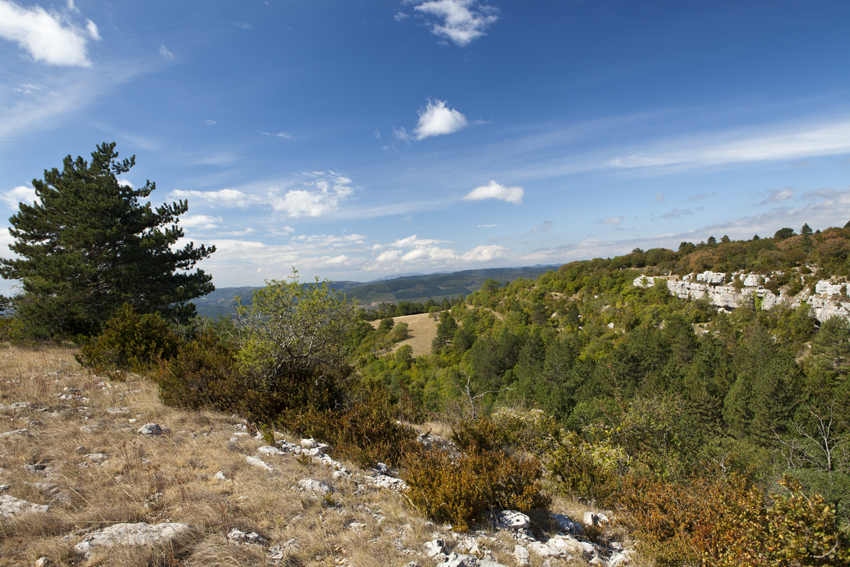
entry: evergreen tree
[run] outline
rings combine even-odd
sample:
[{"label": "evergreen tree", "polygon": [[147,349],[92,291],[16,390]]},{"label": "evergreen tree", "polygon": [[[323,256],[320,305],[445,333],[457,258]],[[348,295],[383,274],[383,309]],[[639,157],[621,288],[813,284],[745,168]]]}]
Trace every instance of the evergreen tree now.
[{"label": "evergreen tree", "polygon": [[190,299],[213,292],[212,277],[200,270],[190,271],[196,263],[214,252],[216,247],[195,247],[191,242],[179,250],[171,248],[184,234],[176,221],[189,207],[185,201],[153,208],[149,203],[140,204],[156,187],[150,180],[139,190],[120,183],[118,177],[136,164],[134,157],[119,162],[114,143],[98,145],[89,164],[80,156],[74,162],[70,155],[65,158],[63,170],[45,170],[43,180],[33,180],[37,201],[32,205],[21,203],[17,214],[10,218],[10,232],[16,242],[9,247],[20,258],[0,260],[0,276],[22,282],[22,293],[6,301],[17,316],[23,320],[34,334],[48,336],[99,332],[101,325],[126,302],[141,313],[159,312],[168,318],[185,321],[196,313]]}]

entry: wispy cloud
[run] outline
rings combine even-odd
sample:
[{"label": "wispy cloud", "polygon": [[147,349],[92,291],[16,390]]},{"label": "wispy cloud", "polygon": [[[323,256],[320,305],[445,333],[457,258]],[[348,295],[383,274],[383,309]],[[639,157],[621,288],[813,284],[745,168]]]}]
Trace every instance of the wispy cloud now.
[{"label": "wispy cloud", "polygon": [[495,199],[502,200],[517,205],[521,205],[524,194],[523,188],[518,186],[508,187],[500,184],[492,179],[488,185],[475,188],[462,199],[469,201],[476,201],[488,199]]},{"label": "wispy cloud", "polygon": [[795,196],[796,190],[792,188],[780,189],[782,190],[776,189],[770,190],[766,192],[767,195],[765,199],[758,204],[762,205],[783,202],[791,199]]},{"label": "wispy cloud", "polygon": [[259,132],[261,135],[266,136],[278,137],[288,139],[292,139],[292,135],[290,133],[282,131],[282,132],[277,133],[263,132]]},{"label": "wispy cloud", "polygon": [[79,10],[70,1],[65,12],[47,11],[37,5],[28,9],[7,0],[0,0],[0,38],[15,42],[31,56],[33,60],[56,66],[68,66],[91,67],[91,62],[88,57],[87,44],[89,40],[99,40],[100,36],[96,25],[88,19],[83,27],[71,21],[70,15],[74,13],[79,14]]},{"label": "wispy cloud", "polygon": [[549,220],[547,220],[542,223],[533,227],[531,232],[545,233],[550,231],[554,223]]},{"label": "wispy cloud", "polygon": [[678,209],[676,208],[669,212],[661,215],[661,217],[665,219],[669,219],[673,218],[674,219],[679,218],[686,215],[691,215],[694,213],[689,209]]},{"label": "wispy cloud", "polygon": [[464,47],[477,38],[485,35],[485,30],[497,21],[499,12],[497,8],[481,3],[476,0],[432,0],[419,3],[413,9],[436,19],[428,21],[433,34],[447,39],[459,46]]},{"label": "wispy cloud", "polygon": [[251,30],[252,26],[249,24],[245,22],[241,21],[237,22],[233,22],[233,24],[232,25],[238,28],[246,30]]},{"label": "wispy cloud", "polygon": [[454,133],[467,127],[469,123],[464,115],[458,111],[447,107],[445,101],[435,100],[436,101],[429,100],[425,109],[420,112],[417,126],[415,130],[415,136],[418,141],[428,137]]},{"label": "wispy cloud", "polygon": [[618,225],[622,222],[628,219],[628,215],[622,215],[615,217],[607,217],[596,221],[597,224],[601,224]]},{"label": "wispy cloud", "polygon": [[204,123],[210,126],[212,126],[216,124],[216,122],[215,120],[207,119],[203,121],[205,122]]},{"label": "wispy cloud", "polygon": [[400,22],[404,20],[409,17],[409,14],[402,12],[398,12],[394,17],[394,21]]},{"label": "wispy cloud", "polygon": [[166,59],[173,59],[174,55],[163,45],[161,45],[159,51],[160,56]]},{"label": "wispy cloud", "polygon": [[629,155],[609,160],[609,167],[627,169],[675,166],[684,167],[696,167],[747,162],[797,159],[814,156],[842,154],[850,152],[850,120],[830,122],[813,127],[789,127],[758,132],[728,132],[695,139],[681,139],[659,144],[652,148],[635,152]]},{"label": "wispy cloud", "polygon": [[418,235],[412,235],[402,239],[398,239],[389,246],[397,248],[406,247],[413,247],[430,246],[436,244],[446,243],[449,241],[430,239],[421,239],[416,236]]},{"label": "wispy cloud", "polygon": [[654,196],[654,201],[657,203],[661,203],[666,201],[666,196],[660,193],[661,192],[656,192]]},{"label": "wispy cloud", "polygon": [[492,228],[497,226],[497,224],[493,223],[491,224],[485,224],[477,225],[477,228]]},{"label": "wispy cloud", "polygon": [[714,192],[710,193],[696,194],[688,196],[686,200],[691,202],[696,201],[697,201],[708,198],[709,197],[714,196],[717,194]]}]

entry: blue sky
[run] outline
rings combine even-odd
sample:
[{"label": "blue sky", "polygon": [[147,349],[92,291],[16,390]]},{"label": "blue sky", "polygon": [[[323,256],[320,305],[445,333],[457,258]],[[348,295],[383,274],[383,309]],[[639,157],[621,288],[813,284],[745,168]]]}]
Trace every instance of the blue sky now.
[{"label": "blue sky", "polygon": [[[566,262],[709,238],[769,236],[780,228],[843,226],[850,218],[850,3],[843,1],[655,1],[289,0],[103,2],[99,0],[47,3],[0,0],[0,210],[0,227],[33,192],[30,182],[68,155],[88,157],[98,143],[115,141],[123,158],[135,154],[137,165],[125,178],[133,187],[156,181],[153,204],[188,198],[190,211],[182,220],[187,239],[219,248],[202,266],[217,286],[258,285],[298,269],[302,276],[366,281],[389,275]],[[0,248],[5,250],[12,237],[0,230]]]}]

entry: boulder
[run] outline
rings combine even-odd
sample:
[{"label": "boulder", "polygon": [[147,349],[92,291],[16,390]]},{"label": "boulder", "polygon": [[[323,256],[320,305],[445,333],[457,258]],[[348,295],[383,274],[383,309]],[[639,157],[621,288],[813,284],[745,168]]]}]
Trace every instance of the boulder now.
[{"label": "boulder", "polygon": [[332,488],[324,482],[312,479],[303,479],[298,482],[299,486],[301,486],[305,491],[317,493],[323,496],[328,494],[332,492]]},{"label": "boulder", "polygon": [[530,526],[530,517],[518,511],[508,510],[502,510],[497,515],[497,522],[500,527],[512,530],[519,530],[528,529]]},{"label": "boulder", "polygon": [[252,456],[247,456],[246,459],[247,463],[255,467],[263,469],[267,471],[273,471],[272,467],[270,466],[260,459]]}]

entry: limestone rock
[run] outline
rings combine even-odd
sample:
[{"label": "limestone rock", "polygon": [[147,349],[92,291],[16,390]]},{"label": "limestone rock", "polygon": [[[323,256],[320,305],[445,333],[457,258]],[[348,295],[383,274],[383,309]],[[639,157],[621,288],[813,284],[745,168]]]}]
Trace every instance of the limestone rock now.
[{"label": "limestone rock", "polygon": [[10,438],[16,436],[30,436],[28,429],[18,429],[20,430],[15,430],[7,432],[0,433],[0,439]]},{"label": "limestone rock", "polygon": [[332,488],[324,482],[312,479],[304,479],[297,482],[305,491],[317,493],[323,496],[328,494],[332,492]]},{"label": "limestone rock", "polygon": [[247,456],[246,459],[247,463],[253,466],[263,469],[267,471],[273,471],[272,467],[270,466],[260,459],[252,456]]},{"label": "limestone rock", "polygon": [[512,530],[522,530],[530,528],[530,517],[518,511],[508,510],[502,510],[497,515],[497,522],[499,526]]},{"label": "limestone rock", "polygon": [[144,425],[138,429],[137,433],[143,435],[162,435],[164,432],[163,428],[159,424],[153,423],[149,423]]},{"label": "limestone rock", "polygon": [[514,549],[514,557],[516,558],[518,566],[526,566],[530,564],[530,555],[528,549],[520,545],[516,545]]},{"label": "limestone rock", "polygon": [[429,558],[433,558],[441,554],[445,554],[446,549],[447,551],[446,542],[442,539],[436,539],[423,544],[426,550],[426,554]]},{"label": "limestone rock", "polygon": [[7,495],[0,495],[0,516],[5,517],[11,517],[29,513],[43,513],[48,511],[48,505],[40,505],[24,500]]},{"label": "limestone rock", "polygon": [[314,439],[310,438],[308,439],[302,439],[300,443],[302,448],[307,449],[311,449],[318,448],[318,444]]},{"label": "limestone rock", "polygon": [[178,538],[189,534],[193,531],[190,525],[183,523],[164,523],[155,525],[144,523],[121,523],[88,534],[83,541],[74,546],[76,552],[87,557],[99,550],[117,545],[128,546],[164,546],[168,545]]}]

